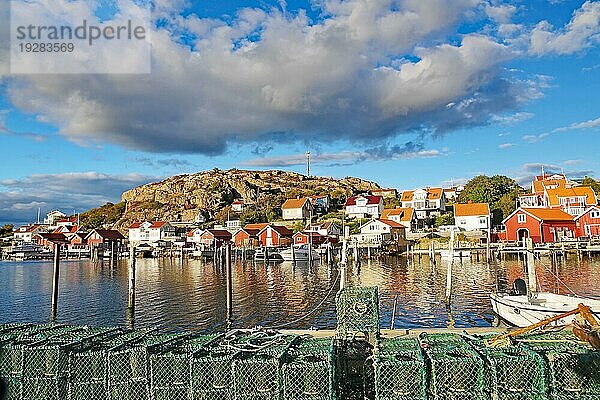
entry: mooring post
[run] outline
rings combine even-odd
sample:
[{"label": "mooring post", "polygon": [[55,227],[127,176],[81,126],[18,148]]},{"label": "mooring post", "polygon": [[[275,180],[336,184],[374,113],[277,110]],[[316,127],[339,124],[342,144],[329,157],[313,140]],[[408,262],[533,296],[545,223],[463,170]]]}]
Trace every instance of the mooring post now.
[{"label": "mooring post", "polygon": [[51,322],[55,322],[57,314],[57,309],[59,286],[59,279],[60,257],[60,243],[54,243],[53,275],[52,297],[51,308]]},{"label": "mooring post", "polygon": [[227,311],[226,316],[227,320],[228,328],[231,321],[232,311],[232,297],[233,293],[232,278],[232,273],[231,250],[231,244],[227,242],[226,251],[226,256],[225,254],[226,262],[226,278],[227,300]]},{"label": "mooring post", "polygon": [[533,242],[531,238],[526,238],[526,244],[527,248],[526,249],[527,252],[526,257],[527,262],[528,284],[528,296],[530,300],[534,297],[537,290],[537,280],[534,259],[534,249]]},{"label": "mooring post", "polygon": [[134,245],[131,245],[129,255],[130,260],[129,265],[129,273],[128,296],[128,309],[133,310],[135,306],[135,292],[136,270],[136,253],[135,255],[136,250]]},{"label": "mooring post", "polygon": [[452,279],[452,267],[454,259],[454,230],[451,230],[449,246],[450,260],[448,264],[447,270],[446,283],[446,291],[445,295],[446,305],[449,306],[451,301]]}]

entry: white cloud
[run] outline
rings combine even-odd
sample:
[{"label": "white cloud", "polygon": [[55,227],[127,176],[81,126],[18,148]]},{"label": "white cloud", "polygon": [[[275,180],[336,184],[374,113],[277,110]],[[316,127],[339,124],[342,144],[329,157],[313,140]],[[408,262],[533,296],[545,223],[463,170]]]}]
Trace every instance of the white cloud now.
[{"label": "white cloud", "polygon": [[596,128],[600,127],[600,118],[590,120],[586,121],[577,123],[574,123],[568,126],[556,128],[551,132],[562,132],[575,130],[590,129]]},{"label": "white cloud", "polygon": [[500,116],[493,116],[491,121],[497,122],[501,124],[513,124],[533,118],[535,115],[534,113],[526,112],[518,112],[512,114]]},{"label": "white cloud", "polygon": [[516,10],[516,8],[514,5],[504,4],[499,5],[486,5],[485,11],[488,17],[501,24],[505,24],[509,23],[512,17]]},{"label": "white cloud", "polygon": [[[325,17],[317,22],[310,21],[303,13],[289,14],[274,10],[243,9],[229,21],[177,15],[177,9],[166,15],[171,3],[167,2],[159,7],[169,25],[153,32],[153,73],[148,75],[69,75],[13,77],[9,82],[10,99],[19,108],[58,126],[61,134],[83,146],[109,142],[128,148],[156,152],[194,152],[214,155],[223,153],[231,143],[250,142],[319,140],[325,142],[352,140],[371,143],[392,138],[403,132],[424,131],[439,134],[457,129],[485,124],[494,116],[505,114],[540,94],[533,83],[518,81],[500,67],[515,55],[511,49],[488,36],[473,34],[462,35],[459,43],[445,43],[461,23],[477,9],[479,0],[407,0],[392,8],[389,1],[327,0],[320,3]],[[193,50],[177,41],[181,33],[197,35]],[[405,54],[414,54],[417,59],[403,60]],[[127,54],[122,54],[120,62],[128,63]]]},{"label": "white cloud", "polygon": [[600,2],[594,1],[586,1],[579,9],[575,11],[571,20],[563,29],[555,30],[549,22],[545,21],[540,22],[532,31],[530,35],[530,52],[536,55],[552,54],[569,54],[574,53],[598,43],[600,30]]},{"label": "white cloud", "polygon": [[501,149],[508,149],[516,146],[516,144],[514,143],[502,143],[504,144],[500,144],[497,146]]},{"label": "white cloud", "polygon": [[60,209],[66,213],[70,213],[74,210],[81,212],[101,205],[107,202],[119,202],[122,192],[142,184],[157,180],[160,178],[136,174],[112,175],[95,172],[76,172],[72,173],[52,174],[37,174],[18,179],[10,179],[0,180],[0,221],[16,222],[20,223],[33,220],[39,207],[43,213],[54,209]]}]

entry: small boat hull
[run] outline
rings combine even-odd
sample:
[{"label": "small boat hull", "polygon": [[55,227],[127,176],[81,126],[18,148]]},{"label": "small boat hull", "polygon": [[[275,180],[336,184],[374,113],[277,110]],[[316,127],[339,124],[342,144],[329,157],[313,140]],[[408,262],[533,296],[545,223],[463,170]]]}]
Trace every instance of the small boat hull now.
[{"label": "small boat hull", "polygon": [[[309,248],[295,248],[293,254],[291,249],[287,249],[280,252],[280,254],[284,261],[309,261]],[[312,260],[320,259],[320,254],[312,248],[311,250],[312,256]]]},{"label": "small boat hull", "polygon": [[[575,309],[581,303],[590,306],[596,318],[600,320],[600,300],[589,299],[578,297],[567,296],[544,292],[536,293],[536,299],[530,303],[526,295],[493,294],[490,296],[493,310],[500,318],[514,326],[521,327],[526,327],[543,320]],[[571,316],[557,321],[552,325],[565,325],[572,322],[575,316]]]}]

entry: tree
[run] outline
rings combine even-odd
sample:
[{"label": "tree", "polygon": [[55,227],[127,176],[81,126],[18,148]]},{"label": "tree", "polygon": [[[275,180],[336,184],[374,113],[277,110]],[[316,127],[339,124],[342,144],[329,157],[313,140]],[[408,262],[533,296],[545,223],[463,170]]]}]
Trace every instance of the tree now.
[{"label": "tree", "polygon": [[268,217],[263,211],[257,210],[250,208],[246,208],[240,215],[240,223],[243,225],[254,223],[261,223],[268,222]]},{"label": "tree", "polygon": [[9,236],[13,234],[14,225],[12,224],[5,224],[4,226],[0,228],[0,237],[4,237]]},{"label": "tree", "polygon": [[586,177],[583,179],[582,184],[584,186],[590,186],[594,191],[597,196],[600,196],[600,182],[590,177]]},{"label": "tree", "polygon": [[493,222],[498,223],[515,209],[516,200],[523,189],[512,179],[506,176],[498,175],[491,177],[483,175],[479,175],[468,181],[458,198],[458,203],[466,203],[470,202],[477,203],[489,203],[491,211],[493,215]]},{"label": "tree", "polygon": [[435,220],[435,227],[439,227],[443,225],[454,225],[454,217],[453,213],[448,213],[437,216]]},{"label": "tree", "polygon": [[125,211],[125,202],[121,202],[116,204],[108,203],[98,208],[92,209],[79,215],[80,225],[84,226],[90,229],[100,228],[106,225],[111,225],[118,221],[121,218]]},{"label": "tree", "polygon": [[400,206],[402,204],[400,199],[396,197],[386,197],[388,198],[384,198],[384,206],[386,209],[391,208],[396,208]]}]

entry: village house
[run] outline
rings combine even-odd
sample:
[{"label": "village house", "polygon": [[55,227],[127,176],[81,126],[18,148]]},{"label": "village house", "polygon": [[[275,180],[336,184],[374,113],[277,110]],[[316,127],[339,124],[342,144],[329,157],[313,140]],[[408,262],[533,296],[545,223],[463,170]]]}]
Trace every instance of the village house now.
[{"label": "village house", "polygon": [[233,233],[240,229],[241,227],[241,221],[238,219],[234,219],[236,220],[227,220],[225,223],[225,228],[232,233]]},{"label": "village house", "polygon": [[129,232],[129,241],[135,243],[156,243],[160,241],[173,241],[177,239],[176,228],[168,222],[163,221],[150,222],[146,221],[144,222],[136,222],[129,226],[128,230]]},{"label": "village house", "polygon": [[325,221],[327,222],[309,224],[305,227],[304,231],[310,231],[319,233],[321,235],[326,236],[331,238],[335,238],[339,237],[342,233],[342,229],[339,225],[334,222],[330,221]]},{"label": "village house", "polygon": [[56,221],[55,224],[56,227],[65,227],[69,228],[73,226],[75,226],[79,224],[79,217],[75,215],[67,217],[63,218],[62,218]]},{"label": "village house", "polygon": [[372,189],[371,194],[376,196],[380,196],[384,198],[397,198],[397,190],[393,188],[389,188],[387,189],[379,189],[373,190]]},{"label": "village house", "polygon": [[56,244],[59,244],[65,246],[69,244],[70,242],[64,234],[60,233],[38,233],[33,236],[32,241],[33,243],[38,245],[48,250],[53,251]]},{"label": "village house", "polygon": [[233,234],[232,240],[235,246],[239,248],[251,248],[258,247],[260,244],[258,237],[259,229],[252,229],[244,227]]},{"label": "village house", "polygon": [[237,200],[235,200],[231,205],[231,210],[234,212],[242,212],[244,209],[244,205],[243,200],[239,199]]},{"label": "village house", "polygon": [[310,200],[306,197],[295,199],[289,199],[284,202],[281,208],[282,210],[282,218],[285,220],[297,220],[310,218],[314,210]]},{"label": "village house", "polygon": [[54,210],[48,213],[47,213],[45,218],[44,219],[44,224],[50,226],[57,226],[55,225],[57,221],[67,217],[67,215],[58,210]]},{"label": "village house", "polygon": [[385,219],[373,219],[366,223],[359,228],[360,233],[351,236],[351,239],[360,243],[367,244],[372,244],[393,243],[405,245],[406,243],[405,227],[397,222]]},{"label": "village house", "polygon": [[216,248],[220,247],[226,243],[231,241],[232,237],[231,233],[224,229],[208,229],[203,231],[200,235],[198,244],[211,248]]},{"label": "village house", "polygon": [[330,199],[329,195],[314,195],[309,197],[310,200],[313,207],[314,212],[317,214],[325,214],[329,212],[330,206]]},{"label": "village house", "polygon": [[60,233],[67,234],[71,233],[71,234],[84,231],[86,230],[82,227],[78,225],[60,225],[51,233]]},{"label": "village house", "polygon": [[206,229],[196,228],[191,230],[186,234],[186,240],[188,243],[199,244],[202,234],[205,230]]},{"label": "village house", "polygon": [[13,234],[13,240],[18,243],[33,243],[33,236],[39,233],[43,233],[47,232],[47,226],[40,224],[34,224],[30,225],[22,226],[16,229]]},{"label": "village house", "polygon": [[464,231],[486,231],[491,228],[491,217],[489,205],[488,203],[469,203],[465,204],[454,204],[454,216],[455,226]]},{"label": "village house", "polygon": [[309,243],[316,247],[328,242],[331,240],[326,236],[314,231],[306,231],[304,232],[298,232],[293,235],[293,243],[296,245],[309,244]]},{"label": "village house", "polygon": [[596,206],[591,206],[582,213],[574,218],[576,225],[576,237],[586,237],[592,239],[596,239],[600,238],[600,208]]},{"label": "village house", "polygon": [[431,217],[437,217],[446,211],[445,205],[446,201],[443,189],[441,188],[426,188],[403,192],[401,199],[403,208],[413,208],[415,211],[417,220],[425,220]]},{"label": "village house", "polygon": [[531,238],[534,243],[549,243],[561,241],[565,239],[575,238],[576,225],[573,216],[559,209],[537,208],[522,208],[520,207],[503,220],[502,222],[506,229],[505,235],[507,241],[521,241],[526,238]]},{"label": "village house", "polygon": [[347,218],[379,218],[384,208],[383,201],[383,197],[372,195],[360,195],[348,198],[345,204],[345,214]]},{"label": "village house", "polygon": [[416,219],[414,209],[410,208],[396,208],[392,209],[384,209],[380,218],[394,221],[402,225],[406,228],[408,232],[413,232],[416,228]]},{"label": "village house", "polygon": [[260,231],[257,235],[260,242],[262,246],[267,247],[272,247],[287,246],[291,245],[292,241],[293,232],[285,226],[272,225],[268,225]]},{"label": "village house", "polygon": [[87,233],[81,232],[76,232],[76,233],[65,235],[69,241],[68,247],[70,252],[89,252],[89,247],[86,239]]},{"label": "village house", "polygon": [[89,247],[93,248],[97,247],[101,247],[106,249],[110,249],[114,243],[117,249],[122,246],[125,242],[126,237],[117,230],[109,229],[94,229],[86,235],[85,239]]}]

